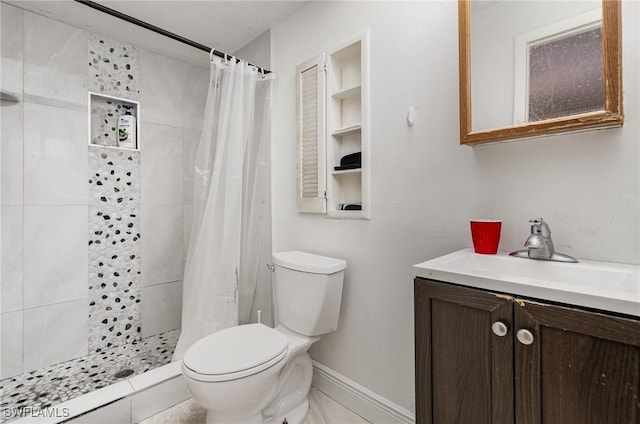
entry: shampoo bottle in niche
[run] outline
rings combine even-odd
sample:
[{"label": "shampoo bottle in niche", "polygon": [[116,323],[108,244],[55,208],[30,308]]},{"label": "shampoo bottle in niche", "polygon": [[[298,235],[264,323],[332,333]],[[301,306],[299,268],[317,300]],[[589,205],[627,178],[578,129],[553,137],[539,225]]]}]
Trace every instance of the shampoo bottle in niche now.
[{"label": "shampoo bottle in niche", "polygon": [[134,149],[137,147],[136,138],[136,117],[132,115],[131,108],[130,106],[125,106],[126,111],[124,115],[120,116],[118,120],[118,146],[123,148]]}]

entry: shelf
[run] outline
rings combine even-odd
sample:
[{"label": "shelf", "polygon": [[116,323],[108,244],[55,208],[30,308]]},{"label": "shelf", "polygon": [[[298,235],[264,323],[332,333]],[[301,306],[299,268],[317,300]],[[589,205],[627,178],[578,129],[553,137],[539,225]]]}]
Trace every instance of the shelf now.
[{"label": "shelf", "polygon": [[346,127],[340,128],[336,130],[332,131],[331,135],[334,137],[342,137],[350,135],[357,134],[361,132],[361,124],[355,124]]},{"label": "shelf", "polygon": [[328,218],[341,219],[368,219],[368,218],[363,210],[330,210],[326,213]]},{"label": "shelf", "polygon": [[140,151],[140,149],[138,148],[133,148],[114,146],[103,145],[91,143],[88,145],[92,147],[97,147],[107,149],[119,150],[136,151]]},{"label": "shelf", "polygon": [[352,174],[358,174],[362,172],[362,168],[354,168],[356,169],[339,170],[335,170],[331,172],[332,175],[337,176]]},{"label": "shelf", "polygon": [[332,96],[333,99],[339,100],[348,98],[353,97],[360,96],[361,92],[361,87],[362,86],[358,85],[357,86],[351,87],[337,91]]},{"label": "shelf", "polygon": [[[328,218],[347,219],[369,219],[370,202],[369,104],[368,31],[344,42],[329,52],[326,70],[327,84],[326,104],[327,130],[326,179],[327,177],[326,212]],[[334,170],[344,157],[359,152],[361,155],[360,168]],[[362,210],[341,210],[339,205],[360,203]]]},{"label": "shelf", "polygon": [[[88,92],[88,142],[90,146],[93,146],[134,151],[140,151],[140,103],[134,100],[116,97],[100,93]],[[134,117],[135,129],[135,148],[119,146],[118,129],[118,123],[120,116],[124,115],[126,109],[129,109]]]}]

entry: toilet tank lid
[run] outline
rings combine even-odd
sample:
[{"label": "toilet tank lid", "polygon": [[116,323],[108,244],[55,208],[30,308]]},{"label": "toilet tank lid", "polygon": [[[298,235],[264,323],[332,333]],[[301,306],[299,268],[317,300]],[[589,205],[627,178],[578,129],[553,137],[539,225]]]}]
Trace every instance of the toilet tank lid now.
[{"label": "toilet tank lid", "polygon": [[281,252],[273,254],[274,263],[282,267],[298,271],[320,274],[332,274],[346,269],[346,261],[339,259],[318,255],[297,251],[290,251],[288,252]]}]

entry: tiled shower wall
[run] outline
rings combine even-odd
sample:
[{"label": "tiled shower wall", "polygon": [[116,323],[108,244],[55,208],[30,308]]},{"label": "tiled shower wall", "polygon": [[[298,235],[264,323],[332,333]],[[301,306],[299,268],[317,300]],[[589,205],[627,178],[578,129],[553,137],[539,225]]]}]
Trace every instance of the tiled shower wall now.
[{"label": "tiled shower wall", "polygon": [[[1,3],[1,90],[15,93],[22,101],[9,104],[3,101],[1,126],[2,170],[1,210],[2,240],[0,327],[1,335],[0,379],[84,355],[101,347],[135,337],[145,337],[180,327],[183,264],[192,200],[192,164],[202,122],[208,76],[208,70],[120,42],[108,40],[84,30]],[[88,90],[141,101],[141,153],[88,146]],[[123,55],[117,56],[117,47],[129,46],[137,57],[137,74],[128,71]],[[130,199],[103,191],[126,188],[128,182],[137,187]],[[92,75],[98,55],[102,58],[101,71]],[[114,227],[103,226],[106,215],[113,219]],[[96,245],[113,243],[99,254]],[[115,255],[129,260],[107,263]],[[98,189],[97,178],[106,178],[102,187]]]},{"label": "tiled shower wall", "polygon": [[[92,144],[89,148],[89,273],[89,352],[95,352],[141,339],[141,310],[142,302],[140,282],[141,267],[140,200],[140,153],[137,151],[99,147],[93,143],[109,146],[117,146],[117,120],[124,112],[121,103],[102,97],[92,96],[90,108],[90,139]],[[137,100],[141,99],[138,87],[140,74],[137,50],[134,46],[89,33],[88,48],[88,82],[90,91]]]},{"label": "tiled shower wall", "polygon": [[91,146],[89,146],[89,168],[92,173],[89,178],[89,318],[89,352],[99,352],[103,349],[140,339],[141,331],[141,308],[140,265],[141,261],[140,248],[141,244],[140,223],[139,152]]}]

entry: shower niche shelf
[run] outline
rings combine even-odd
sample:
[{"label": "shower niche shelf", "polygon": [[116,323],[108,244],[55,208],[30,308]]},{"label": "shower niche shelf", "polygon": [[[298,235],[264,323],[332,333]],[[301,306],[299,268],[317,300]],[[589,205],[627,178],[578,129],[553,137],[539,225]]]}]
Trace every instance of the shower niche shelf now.
[{"label": "shower niche shelf", "polygon": [[[88,141],[90,146],[94,146],[127,150],[136,151],[140,151],[140,104],[138,101],[92,92],[88,92],[88,129],[89,127]],[[121,147],[118,144],[118,121],[120,116],[124,115],[128,107],[135,119],[136,125],[136,141],[135,148]]]},{"label": "shower niche shelf", "polygon": [[[327,54],[326,67],[327,89],[327,126],[326,159],[328,175],[327,188],[327,216],[333,218],[345,218],[368,219],[370,206],[369,193],[370,154],[369,149],[369,82],[368,59],[368,33],[365,33],[342,44]],[[333,167],[340,166],[342,157],[361,151],[361,163],[359,168],[335,171]],[[344,210],[344,205],[362,205],[360,210]]]}]

